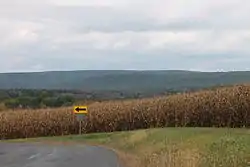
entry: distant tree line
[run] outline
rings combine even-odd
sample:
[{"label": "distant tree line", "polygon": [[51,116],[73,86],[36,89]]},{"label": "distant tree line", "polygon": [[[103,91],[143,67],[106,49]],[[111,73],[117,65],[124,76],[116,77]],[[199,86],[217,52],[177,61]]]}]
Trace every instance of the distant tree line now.
[{"label": "distant tree line", "polygon": [[51,91],[43,90],[22,90],[18,89],[20,90],[1,90],[0,93],[0,98],[1,100],[7,108],[15,109],[16,108],[21,108],[25,109],[30,108],[35,109],[39,108],[54,107],[71,106],[75,102],[75,98],[71,95],[63,94],[59,94],[55,92]]},{"label": "distant tree line", "polygon": [[8,108],[12,109],[21,108],[25,109],[30,108],[34,109],[50,107],[54,107],[71,106],[78,101],[82,102],[87,101],[100,101],[120,99],[135,99],[147,97],[151,97],[155,95],[169,95],[179,93],[180,91],[172,89],[164,90],[150,90],[152,91],[147,90],[138,92],[139,91],[120,91],[116,90],[112,91],[90,91],[88,92],[80,90],[48,90],[26,89],[10,89],[8,90],[0,90],[0,102],[5,104],[4,105]]}]

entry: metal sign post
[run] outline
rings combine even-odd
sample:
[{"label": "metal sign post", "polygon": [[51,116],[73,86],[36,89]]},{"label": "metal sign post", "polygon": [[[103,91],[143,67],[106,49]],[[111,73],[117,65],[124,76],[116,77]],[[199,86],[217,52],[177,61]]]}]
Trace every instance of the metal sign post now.
[{"label": "metal sign post", "polygon": [[87,107],[88,106],[78,106],[74,107],[74,113],[76,117],[77,121],[79,121],[79,135],[81,135],[82,131],[82,122],[86,117],[88,112]]},{"label": "metal sign post", "polygon": [[80,119],[79,126],[79,135],[81,135],[81,131],[82,127],[81,123],[82,121]]}]

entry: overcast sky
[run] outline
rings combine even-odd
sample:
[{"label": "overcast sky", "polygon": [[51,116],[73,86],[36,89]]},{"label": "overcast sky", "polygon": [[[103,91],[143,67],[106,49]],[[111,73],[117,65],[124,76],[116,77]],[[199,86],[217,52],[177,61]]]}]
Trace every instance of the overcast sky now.
[{"label": "overcast sky", "polygon": [[250,0],[244,0],[7,0],[0,0],[0,72],[40,71],[57,70],[70,70],[131,69],[144,70],[173,69],[208,71],[250,70]]}]

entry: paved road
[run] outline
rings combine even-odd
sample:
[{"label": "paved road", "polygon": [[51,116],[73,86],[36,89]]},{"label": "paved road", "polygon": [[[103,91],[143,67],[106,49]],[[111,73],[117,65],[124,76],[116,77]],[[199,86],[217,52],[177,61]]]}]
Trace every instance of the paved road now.
[{"label": "paved road", "polygon": [[11,144],[13,143],[0,143],[0,167],[119,167],[117,157],[115,153],[109,150],[99,147],[92,146],[74,145],[63,146],[55,145],[56,146],[51,145],[37,144],[17,143]]}]

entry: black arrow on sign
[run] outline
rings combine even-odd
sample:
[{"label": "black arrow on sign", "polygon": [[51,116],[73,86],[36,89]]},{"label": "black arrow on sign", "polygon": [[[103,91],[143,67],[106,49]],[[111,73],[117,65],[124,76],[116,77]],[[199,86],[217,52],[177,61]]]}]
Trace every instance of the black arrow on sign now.
[{"label": "black arrow on sign", "polygon": [[77,112],[82,111],[86,111],[86,108],[81,108],[78,107],[75,109]]}]

